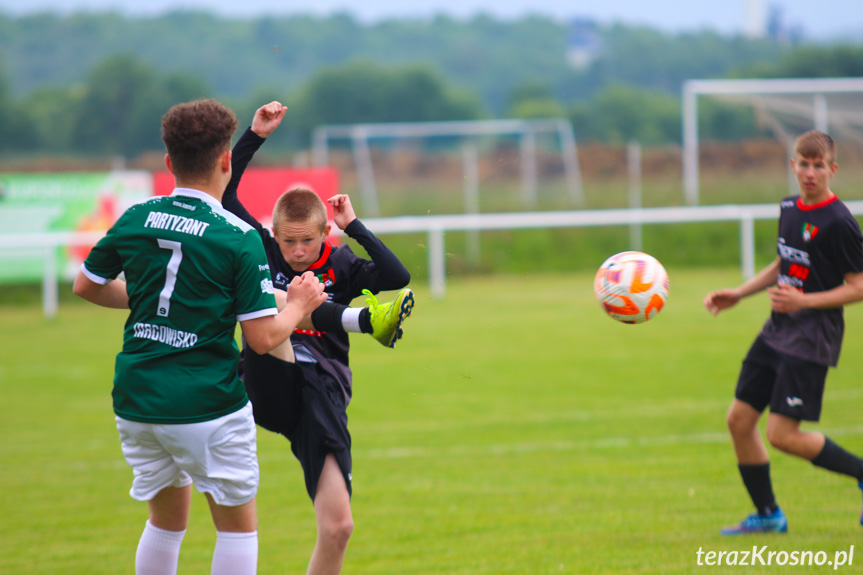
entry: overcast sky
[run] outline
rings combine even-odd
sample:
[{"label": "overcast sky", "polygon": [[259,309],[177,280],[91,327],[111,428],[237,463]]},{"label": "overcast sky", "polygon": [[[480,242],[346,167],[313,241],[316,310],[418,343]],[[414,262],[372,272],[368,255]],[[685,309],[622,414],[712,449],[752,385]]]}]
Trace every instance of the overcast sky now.
[{"label": "overcast sky", "polygon": [[14,15],[50,10],[65,13],[78,10],[95,11],[113,9],[131,15],[154,15],[181,8],[206,10],[227,16],[259,17],[266,14],[283,15],[306,13],[325,15],[341,11],[350,13],[360,20],[366,22],[392,18],[419,18],[441,13],[462,19],[482,11],[500,18],[510,19],[534,13],[566,20],[575,17],[589,17],[605,23],[617,21],[629,24],[646,25],[670,31],[691,31],[711,28],[723,33],[734,33],[746,30],[748,11],[753,3],[762,7],[755,11],[763,15],[771,5],[781,6],[787,24],[802,27],[807,37],[820,38],[863,31],[863,0],[730,0],[715,1],[681,0],[591,0],[432,0],[421,1],[389,0],[153,0],[0,0],[0,11]]}]

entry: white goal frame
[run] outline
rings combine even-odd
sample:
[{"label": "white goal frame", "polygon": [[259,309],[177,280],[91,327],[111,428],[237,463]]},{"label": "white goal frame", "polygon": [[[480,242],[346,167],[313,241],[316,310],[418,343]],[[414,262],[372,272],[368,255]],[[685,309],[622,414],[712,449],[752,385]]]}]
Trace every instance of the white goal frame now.
[{"label": "white goal frame", "polygon": [[683,151],[682,172],[685,200],[688,205],[699,205],[699,176],[697,111],[697,98],[701,95],[757,95],[780,94],[811,94],[813,99],[813,128],[828,132],[829,112],[825,94],[859,92],[863,93],[863,78],[809,78],[805,79],[762,79],[740,80],[689,80],[684,83],[683,92],[682,120],[683,124]]},{"label": "white goal frame", "polygon": [[370,216],[380,216],[377,189],[368,140],[374,138],[385,139],[430,137],[435,136],[459,136],[518,135],[520,144],[520,164],[523,202],[528,207],[536,206],[537,198],[536,138],[538,134],[552,132],[557,134],[561,149],[561,156],[569,195],[575,207],[585,207],[584,195],[575,139],[570,121],[563,118],[527,119],[399,123],[367,123],[317,126],[313,132],[313,163],[320,167],[329,164],[329,144],[330,140],[345,139],[351,140],[355,168],[365,211]]}]

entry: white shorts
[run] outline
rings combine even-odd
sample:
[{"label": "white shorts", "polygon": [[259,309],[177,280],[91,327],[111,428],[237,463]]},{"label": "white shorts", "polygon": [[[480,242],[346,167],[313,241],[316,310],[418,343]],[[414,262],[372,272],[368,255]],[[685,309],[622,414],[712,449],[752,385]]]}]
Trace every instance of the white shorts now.
[{"label": "white shorts", "polygon": [[199,492],[210,494],[218,505],[239,506],[255,498],[259,482],[259,469],[256,451],[256,428],[252,413],[252,407],[249,403],[240,410],[214,420],[190,424],[154,424],[131,421],[115,417],[125,459],[133,469],[134,475],[130,496],[141,501],[149,501],[166,487],[183,487],[193,483]]}]

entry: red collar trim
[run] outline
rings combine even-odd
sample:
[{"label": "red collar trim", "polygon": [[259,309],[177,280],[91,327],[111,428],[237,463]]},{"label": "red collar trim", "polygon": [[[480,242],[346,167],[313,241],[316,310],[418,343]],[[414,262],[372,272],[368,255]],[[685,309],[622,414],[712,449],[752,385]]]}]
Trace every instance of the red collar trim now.
[{"label": "red collar trim", "polygon": [[321,268],[326,262],[329,258],[332,251],[332,246],[329,241],[325,241],[323,246],[322,253],[318,260],[308,267],[307,270],[313,270]]},{"label": "red collar trim", "polygon": [[815,210],[825,206],[839,199],[834,193],[831,197],[819,203],[811,205],[806,205],[802,203],[802,198],[797,198],[797,206],[800,210],[807,211]]}]

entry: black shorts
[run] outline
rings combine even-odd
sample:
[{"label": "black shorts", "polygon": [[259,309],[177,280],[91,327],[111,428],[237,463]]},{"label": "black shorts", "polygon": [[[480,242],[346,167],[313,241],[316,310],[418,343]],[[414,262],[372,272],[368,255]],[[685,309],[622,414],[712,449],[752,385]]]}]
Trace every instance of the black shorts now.
[{"label": "black shorts", "polygon": [[242,375],[247,393],[252,404],[255,421],[260,426],[268,430],[288,436],[292,433],[298,422],[302,411],[302,389],[304,385],[302,373],[296,364],[281,360],[269,354],[259,355],[247,347],[243,353]]},{"label": "black shorts", "polygon": [[784,354],[768,346],[760,337],[755,340],[743,362],[735,393],[736,399],[745,402],[761,413],[769,404],[771,412],[783,415],[797,420],[819,421],[828,366],[819,364]]},{"label": "black shorts", "polygon": [[266,429],[282,434],[290,440],[291,449],[303,468],[307,492],[313,501],[326,456],[331,453],[337,462],[347,485],[348,493],[352,494],[352,477],[351,438],[347,428],[346,402],[340,384],[316,363],[289,363],[269,355],[259,355],[247,348],[244,352],[244,381],[254,412],[256,423]]}]

